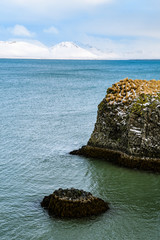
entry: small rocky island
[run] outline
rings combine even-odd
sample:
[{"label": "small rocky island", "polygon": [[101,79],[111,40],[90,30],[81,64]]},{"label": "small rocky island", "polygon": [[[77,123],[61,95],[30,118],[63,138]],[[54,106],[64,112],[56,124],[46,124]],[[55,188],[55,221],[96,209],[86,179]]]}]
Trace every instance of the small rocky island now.
[{"label": "small rocky island", "polygon": [[49,214],[57,217],[66,218],[76,218],[85,217],[93,215],[97,215],[104,212],[108,210],[109,208],[107,203],[101,199],[93,196],[90,192],[88,192],[81,190],[72,188],[68,189],[63,189],[59,189],[54,191],[53,194],[44,197],[43,201],[41,202],[41,206],[48,210]]},{"label": "small rocky island", "polygon": [[98,110],[97,119],[94,130],[86,146],[84,146],[80,149],[71,152],[71,154],[83,155],[88,157],[103,158],[114,163],[127,167],[153,171],[156,172],[160,172],[160,80],[140,80],[138,79],[134,80],[126,78],[112,85],[112,87],[108,88],[106,96],[99,105]]}]

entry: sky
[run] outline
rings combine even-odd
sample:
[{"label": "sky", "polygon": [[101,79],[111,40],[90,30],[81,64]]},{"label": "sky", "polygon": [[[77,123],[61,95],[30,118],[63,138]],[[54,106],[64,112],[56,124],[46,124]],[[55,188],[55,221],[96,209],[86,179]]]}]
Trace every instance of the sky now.
[{"label": "sky", "polygon": [[31,41],[38,41],[48,46],[52,46],[63,41],[71,41],[81,45],[82,46],[93,46],[107,53],[113,52],[122,58],[160,58],[160,0],[0,0],[0,41],[18,40]]}]

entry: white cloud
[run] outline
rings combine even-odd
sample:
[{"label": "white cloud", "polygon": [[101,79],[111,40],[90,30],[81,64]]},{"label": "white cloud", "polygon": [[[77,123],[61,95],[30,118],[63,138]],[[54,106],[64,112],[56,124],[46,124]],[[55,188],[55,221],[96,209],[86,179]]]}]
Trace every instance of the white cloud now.
[{"label": "white cloud", "polygon": [[94,5],[98,5],[108,3],[114,1],[112,0],[76,0],[78,1],[72,0],[58,0],[60,1],[54,0],[1,0],[3,3],[3,1],[6,2],[13,4],[19,5],[20,6],[35,5],[39,6],[40,4],[47,5],[57,5],[61,4],[70,5],[70,4],[75,5],[85,4]]},{"label": "white cloud", "polygon": [[53,34],[58,34],[59,32],[57,28],[53,26],[50,26],[52,27],[42,30],[46,33]]},{"label": "white cloud", "polygon": [[13,35],[17,36],[26,37],[33,37],[35,34],[34,33],[29,31],[27,28],[22,25],[15,25],[14,27],[10,29],[10,31]]},{"label": "white cloud", "polygon": [[110,22],[110,18],[104,17],[100,19],[89,20],[83,27],[83,31],[87,32],[90,35],[95,35],[105,37],[113,36],[134,37],[142,37],[155,38],[160,39],[160,31],[159,22],[156,18],[153,23],[152,21],[151,23],[151,19],[144,16],[144,20],[141,19],[141,16],[130,16],[130,19],[126,21],[126,17],[121,14],[116,18],[112,18],[112,23]]},{"label": "white cloud", "polygon": [[88,11],[90,10],[90,7],[94,7],[99,5],[111,3],[112,2],[116,0],[57,0],[8,0],[0,0],[0,4],[2,7],[9,8],[13,9],[13,11],[17,11],[21,13],[22,10],[25,14],[25,12],[29,12],[29,14],[34,13],[36,14],[34,15],[43,14],[47,16],[48,16],[48,14],[54,18],[61,15],[61,13],[63,17],[63,13],[74,11],[77,11],[85,9]]}]

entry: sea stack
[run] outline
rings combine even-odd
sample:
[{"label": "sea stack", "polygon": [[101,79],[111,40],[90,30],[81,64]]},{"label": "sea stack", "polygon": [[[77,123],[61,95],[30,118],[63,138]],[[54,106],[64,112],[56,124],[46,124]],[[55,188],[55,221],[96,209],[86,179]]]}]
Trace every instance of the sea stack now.
[{"label": "sea stack", "polygon": [[112,85],[112,87],[108,88],[106,96],[98,106],[98,110],[97,119],[94,130],[86,146],[84,146],[80,149],[71,152],[71,154],[77,154],[89,157],[102,158],[127,167],[160,172],[160,80],[141,80],[137,79],[133,80],[127,78]]},{"label": "sea stack", "polygon": [[86,192],[86,191],[73,188],[68,189],[64,189],[60,188],[61,189],[55,190],[52,195],[51,193],[49,196],[45,196],[42,202],[41,201],[41,206],[48,210],[49,214],[52,215],[56,217],[65,218],[78,218],[85,217],[93,215],[97,215],[106,211],[109,209],[108,203],[99,198],[93,196],[90,192]]}]

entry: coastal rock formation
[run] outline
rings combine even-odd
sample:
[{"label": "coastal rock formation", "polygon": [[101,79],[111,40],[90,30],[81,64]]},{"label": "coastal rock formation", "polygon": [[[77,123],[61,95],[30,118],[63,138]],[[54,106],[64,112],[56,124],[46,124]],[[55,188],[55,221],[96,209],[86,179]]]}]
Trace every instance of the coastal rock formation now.
[{"label": "coastal rock formation", "polygon": [[73,154],[79,154],[94,157],[101,157],[128,167],[144,169],[156,171],[160,171],[160,81],[152,80],[148,81],[144,80],[133,80],[127,78],[112,85],[112,87],[108,88],[106,96],[99,105],[97,119],[94,130],[88,142],[87,146],[82,147],[80,150],[71,152]]},{"label": "coastal rock formation", "polygon": [[72,188],[70,189],[63,189],[59,189],[54,191],[53,194],[44,197],[43,201],[41,202],[41,206],[47,209],[49,213],[50,214],[58,217],[67,218],[76,218],[89,216],[93,215],[97,215],[106,211],[109,209],[108,204],[101,199],[93,196],[90,192],[85,192],[85,191]]}]

